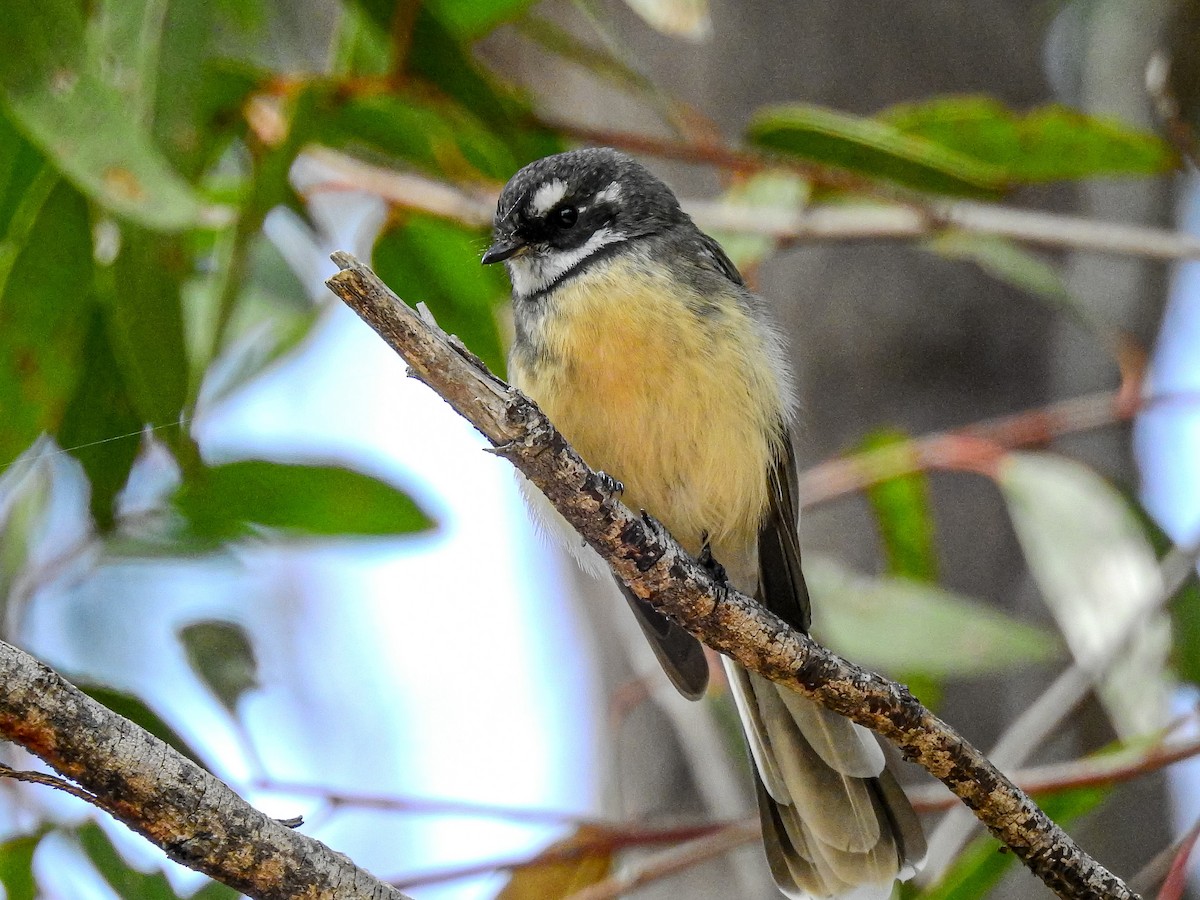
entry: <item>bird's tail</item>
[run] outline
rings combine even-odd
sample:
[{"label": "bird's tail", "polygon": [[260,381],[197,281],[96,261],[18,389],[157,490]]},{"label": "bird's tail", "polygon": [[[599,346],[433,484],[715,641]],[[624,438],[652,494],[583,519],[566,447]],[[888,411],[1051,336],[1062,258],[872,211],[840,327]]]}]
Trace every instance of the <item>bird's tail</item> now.
[{"label": "bird's tail", "polygon": [[870,731],[813,703],[798,693],[754,674],[725,659],[725,667],[753,758],[765,851],[775,881],[787,897],[886,900],[895,880],[911,878],[925,856],[925,840],[915,814],[886,762],[882,749]]}]

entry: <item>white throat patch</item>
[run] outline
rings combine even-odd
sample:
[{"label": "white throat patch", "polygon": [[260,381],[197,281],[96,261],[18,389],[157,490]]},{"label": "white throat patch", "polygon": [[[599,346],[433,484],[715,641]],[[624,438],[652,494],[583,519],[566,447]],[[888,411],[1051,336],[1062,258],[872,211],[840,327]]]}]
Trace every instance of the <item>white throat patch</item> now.
[{"label": "white throat patch", "polygon": [[527,252],[509,259],[506,263],[515,294],[519,298],[527,297],[547,288],[579,265],[586,259],[604,246],[624,240],[626,234],[602,226],[582,246],[571,250],[553,250],[541,253],[535,251]]}]

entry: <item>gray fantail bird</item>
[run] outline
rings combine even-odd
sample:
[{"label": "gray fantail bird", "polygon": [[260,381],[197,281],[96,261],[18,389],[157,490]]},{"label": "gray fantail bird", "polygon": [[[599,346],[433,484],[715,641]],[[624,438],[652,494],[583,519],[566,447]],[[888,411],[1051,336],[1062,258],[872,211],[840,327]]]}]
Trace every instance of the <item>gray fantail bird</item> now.
[{"label": "gray fantail bird", "polygon": [[[669,188],[632,158],[610,149],[583,149],[541,159],[518,171],[501,193],[485,263],[505,262],[512,282],[516,332],[509,367],[512,383],[533,399],[589,464],[623,483],[625,503],[654,515],[689,552],[723,566],[730,583],[800,630],[809,630],[811,606],[800,563],[795,465],[789,431],[795,403],[783,341],[721,247],[692,223]],[[895,879],[911,877],[926,850],[920,826],[872,733],[723,657],[723,661],[753,760],[767,860],[778,887],[789,897],[887,898]],[[690,700],[705,693],[708,665],[697,640],[625,589],[625,596],[670,680]],[[582,562],[595,569],[600,562],[534,489],[528,499],[550,529],[562,531]]]}]

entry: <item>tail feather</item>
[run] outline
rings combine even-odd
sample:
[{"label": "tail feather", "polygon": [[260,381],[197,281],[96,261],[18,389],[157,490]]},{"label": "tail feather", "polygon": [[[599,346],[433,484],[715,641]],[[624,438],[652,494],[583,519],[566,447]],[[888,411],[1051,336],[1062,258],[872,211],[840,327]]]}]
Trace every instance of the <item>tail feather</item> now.
[{"label": "tail feather", "polygon": [[895,879],[911,877],[923,857],[925,845],[919,823],[873,735],[838,715],[830,713],[798,694],[725,660],[725,666],[755,764],[756,785],[767,860],[777,884],[786,896],[796,898],[838,898],[842,900],[886,900]]},{"label": "tail feather", "polygon": [[[862,853],[869,852],[880,840],[880,825],[873,803],[868,780],[847,775],[829,766],[800,731],[780,695],[781,688],[751,672],[750,680],[767,729],[769,743],[764,752],[774,756],[786,784],[789,803],[798,809],[806,825],[818,840],[837,849]],[[839,753],[853,754],[858,748],[857,735],[853,735],[853,746],[826,749],[827,756]],[[856,769],[861,760],[853,760]]]},{"label": "tail feather", "polygon": [[877,776],[885,769],[885,758],[882,750],[871,733],[850,720],[808,700],[796,692],[783,688],[776,689],[803,736],[829,767],[846,775],[861,778]]}]

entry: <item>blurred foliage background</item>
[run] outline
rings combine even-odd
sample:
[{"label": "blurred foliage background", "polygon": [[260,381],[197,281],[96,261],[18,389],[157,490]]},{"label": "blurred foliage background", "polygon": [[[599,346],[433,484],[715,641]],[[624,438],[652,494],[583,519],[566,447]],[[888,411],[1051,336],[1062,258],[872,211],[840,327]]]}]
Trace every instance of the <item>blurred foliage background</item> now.
[{"label": "blurred foliage background", "polygon": [[[718,235],[791,335],[803,399],[804,543],[820,638],[855,661],[900,678],[1006,767],[1067,760],[1039,783],[1046,806],[1118,875],[1132,876],[1178,836],[1170,814],[1200,806],[1187,782],[1150,773],[1195,749],[1192,685],[1200,680],[1200,609],[1191,579],[1197,516],[1185,296],[1162,325],[1172,261],[1200,255],[1197,242],[1167,229],[1194,204],[1185,170],[1198,118],[1197,4],[1108,0],[933,3],[658,0],[250,0],[10,0],[0,87],[0,632],[282,816],[307,811],[310,832],[419,896],[559,897],[604,884],[669,847],[725,834],[728,847],[637,895],[772,896],[758,852],[747,845],[744,761],[723,690],[687,709],[659,684],[609,587],[576,574],[552,547],[533,551],[505,471],[381,358],[371,336],[320,286],[330,249],[353,249],[502,375],[509,327],[504,273],[478,265],[497,188],[525,162],[586,142],[633,151],[670,181],[702,226]],[[7,897],[225,898],[234,892],[187,875],[99,816],[43,788],[0,782],[0,880]],[[938,793],[910,772],[933,835],[930,866],[904,897],[1034,896],[1041,889],[959,812],[937,820]],[[430,658],[475,622],[481,658],[461,696],[485,697],[492,717],[461,705]],[[558,792],[490,766],[500,744],[537,760]],[[444,782],[396,782],[418,752],[458,768]],[[381,446],[345,430],[378,419],[404,438]],[[413,727],[419,704],[459,723],[446,731]],[[524,629],[505,639],[487,617],[498,608]],[[1155,342],[1184,368],[1145,368]],[[502,823],[504,836],[471,830],[476,818]],[[538,708],[536,733],[510,709]],[[452,552],[419,560],[453,532]],[[438,484],[466,485],[450,504]]]}]

